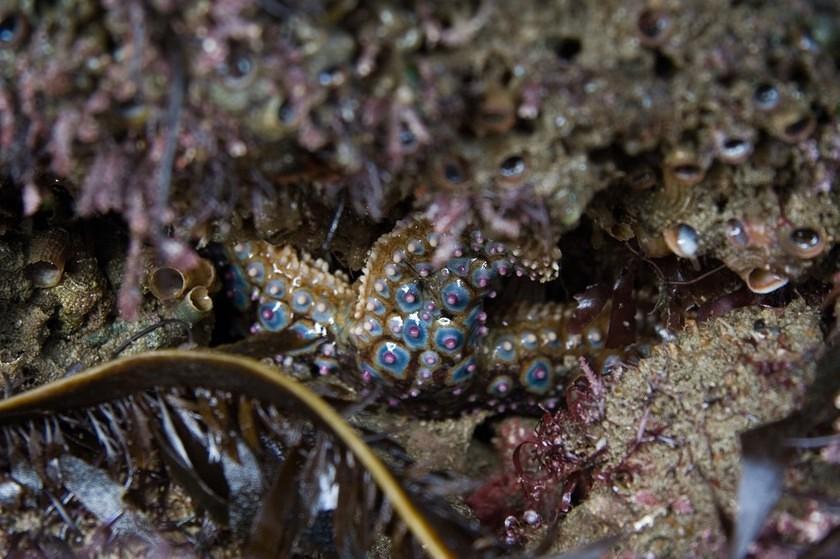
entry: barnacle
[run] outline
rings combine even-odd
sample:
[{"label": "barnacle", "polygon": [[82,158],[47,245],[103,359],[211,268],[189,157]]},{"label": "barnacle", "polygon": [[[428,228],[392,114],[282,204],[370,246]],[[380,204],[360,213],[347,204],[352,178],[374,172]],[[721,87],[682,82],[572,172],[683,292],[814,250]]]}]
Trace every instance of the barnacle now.
[{"label": "barnacle", "polygon": [[826,247],[826,236],[824,232],[806,227],[798,227],[786,233],[782,232],[781,242],[785,251],[796,257],[804,259],[811,259],[816,257],[822,253]]},{"label": "barnacle", "polygon": [[771,133],[790,143],[798,143],[812,135],[816,127],[816,121],[807,109],[792,107],[790,109],[779,111],[771,117],[769,127]]},{"label": "barnacle", "polygon": [[510,92],[503,89],[492,89],[484,94],[480,101],[473,125],[477,134],[481,135],[505,133],[513,127],[516,119],[516,106],[514,98]]},{"label": "barnacle", "polygon": [[645,46],[652,47],[656,47],[661,45],[665,42],[672,31],[673,22],[666,10],[652,8],[643,10],[639,15],[637,21],[637,26],[640,40]]},{"label": "barnacle", "polygon": [[669,249],[677,255],[684,258],[693,258],[697,256],[700,244],[700,240],[696,230],[686,224],[681,224],[668,228],[663,233],[663,237]]},{"label": "barnacle", "polygon": [[767,269],[757,268],[744,270],[741,275],[749,289],[753,292],[759,294],[764,294],[772,292],[784,286],[789,282],[789,278]]}]

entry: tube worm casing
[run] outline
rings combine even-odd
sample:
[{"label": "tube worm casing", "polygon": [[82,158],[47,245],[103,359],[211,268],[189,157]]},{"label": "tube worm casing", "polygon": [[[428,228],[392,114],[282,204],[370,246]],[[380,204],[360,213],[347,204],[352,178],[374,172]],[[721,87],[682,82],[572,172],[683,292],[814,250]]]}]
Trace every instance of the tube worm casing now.
[{"label": "tube worm casing", "polygon": [[45,233],[37,236],[33,239],[25,271],[27,278],[38,288],[50,288],[59,284],[63,276],[66,262],[69,252],[69,233],[63,229],[53,229]]},{"label": "tube worm casing", "polygon": [[147,276],[147,286],[150,292],[158,299],[162,301],[167,301],[181,298],[191,289],[199,286],[207,288],[207,291],[212,291],[217,286],[215,268],[208,259],[200,258],[195,267],[183,270],[175,267],[167,266],[154,267]]}]

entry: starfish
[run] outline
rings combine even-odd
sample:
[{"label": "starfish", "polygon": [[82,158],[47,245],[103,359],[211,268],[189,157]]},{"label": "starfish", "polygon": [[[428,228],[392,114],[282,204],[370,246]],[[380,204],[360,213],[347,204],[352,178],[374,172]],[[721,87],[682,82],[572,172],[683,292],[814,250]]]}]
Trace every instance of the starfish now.
[{"label": "starfish", "polygon": [[[360,278],[353,285],[342,271],[331,272],[327,264],[289,246],[275,246],[263,241],[240,242],[230,247],[232,288],[230,292],[237,307],[243,310],[256,306],[256,320],[251,329],[253,333],[290,331],[311,344],[294,352],[305,356],[321,375],[336,374],[351,384],[371,387],[378,383],[391,406],[400,407],[418,404],[438,416],[478,406],[487,406],[501,411],[523,405],[556,406],[564,378],[577,368],[578,357],[603,353],[606,325],[596,320],[580,333],[568,328],[573,309],[565,304],[545,303],[492,311],[500,316],[488,316],[488,302],[497,295],[506,278],[526,275],[541,282],[555,278],[558,272],[559,248],[534,261],[529,250],[485,238],[479,230],[456,236],[438,233],[425,217],[411,217],[399,223],[393,231],[380,238],[371,249]],[[447,247],[445,258],[440,258],[442,247]]]}]

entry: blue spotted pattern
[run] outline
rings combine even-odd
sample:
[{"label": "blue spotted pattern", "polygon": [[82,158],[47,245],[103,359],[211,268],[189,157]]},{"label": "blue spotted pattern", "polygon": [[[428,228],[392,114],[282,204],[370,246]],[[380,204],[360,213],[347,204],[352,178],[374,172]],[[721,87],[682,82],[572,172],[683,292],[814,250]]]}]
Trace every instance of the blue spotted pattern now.
[{"label": "blue spotted pattern", "polygon": [[398,287],[396,294],[396,301],[399,308],[402,312],[407,313],[415,312],[420,309],[423,303],[419,287],[415,282]]},{"label": "blue spotted pattern", "polygon": [[438,329],[434,336],[435,346],[437,349],[446,353],[454,353],[458,351],[463,347],[464,341],[464,335],[460,329],[452,327],[443,327]]},{"label": "blue spotted pattern", "polygon": [[[329,274],[324,264],[296,254],[288,247],[277,249],[261,241],[237,244],[231,255],[230,291],[237,308],[243,309],[257,302],[257,330],[294,333],[304,344],[280,352],[302,355],[307,350],[305,361],[318,374],[348,374],[346,364],[355,360],[354,372],[365,382],[383,381],[386,395],[392,404],[414,401],[435,407],[434,396],[446,391],[445,403],[465,397],[471,402],[489,401],[495,406],[505,399],[525,400],[530,405],[547,402],[546,397],[554,388],[554,363],[575,353],[564,345],[569,336],[562,324],[565,315],[547,313],[528,315],[486,303],[501,286],[500,277],[529,272],[520,254],[474,230],[456,238],[434,232],[435,225],[424,219],[403,222],[396,231],[377,241],[365,266],[365,276],[353,287],[343,274]],[[276,338],[285,344],[286,335]]]},{"label": "blue spotted pattern", "polygon": [[454,258],[449,260],[447,264],[447,268],[453,273],[461,277],[466,277],[469,272],[469,268],[470,260],[467,258]]},{"label": "blue spotted pattern", "polygon": [[470,302],[471,296],[470,292],[466,289],[460,280],[456,280],[445,285],[441,291],[441,298],[444,306],[448,311],[458,313],[463,312],[467,307]]},{"label": "blue spotted pattern", "polygon": [[489,287],[495,276],[495,270],[489,268],[485,265],[482,266],[474,270],[471,275],[471,281],[474,286],[480,289],[485,289]]},{"label": "blue spotted pattern", "polygon": [[512,378],[506,375],[500,375],[495,377],[488,386],[488,393],[499,398],[505,398],[512,390],[514,385]]},{"label": "blue spotted pattern", "polygon": [[402,329],[403,335],[403,339],[408,346],[413,349],[418,349],[426,347],[428,340],[428,327],[425,322],[416,317],[416,315],[407,319],[404,324]]},{"label": "blue spotted pattern", "polygon": [[511,336],[500,336],[493,347],[492,358],[495,361],[501,361],[511,363],[515,362],[517,358],[515,339]]},{"label": "blue spotted pattern", "polygon": [[393,342],[382,342],[377,347],[375,352],[376,364],[380,370],[400,379],[405,377],[407,367],[410,361],[410,356],[409,352],[399,345]]},{"label": "blue spotted pattern", "polygon": [[286,294],[286,284],[282,279],[274,278],[267,281],[263,290],[266,295],[273,298],[278,299],[282,299]]},{"label": "blue spotted pattern", "polygon": [[291,306],[294,312],[304,314],[308,312],[313,302],[312,294],[308,290],[302,289],[296,289],[291,296]]},{"label": "blue spotted pattern", "polygon": [[552,382],[551,375],[551,364],[545,359],[539,358],[533,360],[523,368],[520,378],[522,385],[530,392],[538,394],[545,394],[551,386]]},{"label": "blue spotted pattern", "polygon": [[262,285],[265,280],[265,267],[261,261],[252,261],[247,265],[246,270],[246,275],[250,281],[258,285]]},{"label": "blue spotted pattern", "polygon": [[375,314],[381,316],[385,314],[387,310],[383,302],[379,299],[375,297],[369,297],[367,303],[367,309]]},{"label": "blue spotted pattern", "polygon": [[318,301],[314,305],[310,314],[315,321],[326,325],[331,324],[334,320],[334,312],[332,306],[328,303],[322,301]]},{"label": "blue spotted pattern", "polygon": [[265,330],[272,332],[277,332],[286,328],[289,324],[291,320],[291,312],[288,306],[284,302],[278,301],[267,301],[259,305],[258,312],[259,322]]},{"label": "blue spotted pattern", "polygon": [[473,356],[469,356],[452,368],[448,373],[447,380],[447,384],[453,385],[463,383],[473,377],[477,368],[477,364],[475,359]]}]

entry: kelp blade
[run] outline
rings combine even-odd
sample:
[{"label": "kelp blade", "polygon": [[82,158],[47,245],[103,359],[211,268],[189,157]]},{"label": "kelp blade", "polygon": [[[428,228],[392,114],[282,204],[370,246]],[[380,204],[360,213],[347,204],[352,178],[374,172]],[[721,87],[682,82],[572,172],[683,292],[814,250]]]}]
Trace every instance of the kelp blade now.
[{"label": "kelp blade", "polygon": [[259,400],[307,418],[333,435],[363,465],[401,519],[430,556],[437,558],[448,558],[457,556],[430,523],[388,468],[335,410],[304,385],[263,364],[248,358],[204,351],[184,351],[173,350],[155,352],[119,359],[48,385],[43,386],[0,402],[0,424],[54,415],[58,412],[94,406],[155,389],[182,387],[197,387],[225,391]]}]

